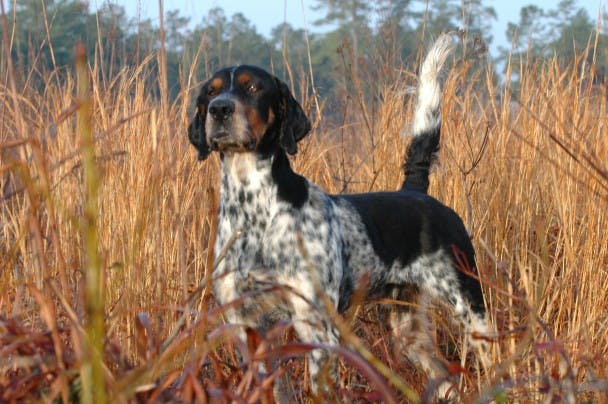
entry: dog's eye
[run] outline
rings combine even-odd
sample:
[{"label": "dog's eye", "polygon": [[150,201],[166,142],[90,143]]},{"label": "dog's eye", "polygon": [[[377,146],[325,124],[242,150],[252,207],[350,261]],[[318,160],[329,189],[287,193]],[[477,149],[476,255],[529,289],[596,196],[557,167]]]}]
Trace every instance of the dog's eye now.
[{"label": "dog's eye", "polygon": [[259,86],[255,83],[250,83],[247,87],[247,91],[252,94],[253,94],[259,91],[260,90],[260,86]]},{"label": "dog's eye", "polygon": [[210,97],[214,97],[220,93],[220,88],[210,87],[207,92],[207,95]]}]

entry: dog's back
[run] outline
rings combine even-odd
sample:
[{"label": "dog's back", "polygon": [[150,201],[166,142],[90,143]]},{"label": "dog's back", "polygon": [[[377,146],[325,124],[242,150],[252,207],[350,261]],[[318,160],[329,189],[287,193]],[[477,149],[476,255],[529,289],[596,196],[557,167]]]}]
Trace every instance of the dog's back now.
[{"label": "dog's back", "polygon": [[[363,233],[358,247],[347,248],[347,263],[352,272],[355,286],[363,274],[370,275],[370,286],[372,295],[387,297],[387,285],[397,285],[405,283],[423,284],[422,278],[429,278],[428,265],[418,267],[420,262],[436,256],[445,268],[441,275],[433,274],[445,282],[450,278],[449,291],[443,291],[442,300],[454,293],[461,293],[475,313],[483,313],[483,299],[480,283],[465,272],[475,269],[474,250],[464,224],[458,215],[451,209],[427,194],[430,170],[439,149],[441,122],[441,96],[440,73],[451,50],[451,36],[444,35],[437,40],[429,51],[420,70],[416,104],[410,132],[412,139],[407,151],[404,165],[405,179],[400,190],[396,192],[381,192],[332,196],[342,214],[341,223],[348,247],[355,234]],[[376,262],[371,263],[370,252],[360,245],[371,245]],[[347,307],[348,295],[342,295],[341,307]],[[342,290],[349,291],[346,285]],[[353,221],[360,227],[355,227]]]}]

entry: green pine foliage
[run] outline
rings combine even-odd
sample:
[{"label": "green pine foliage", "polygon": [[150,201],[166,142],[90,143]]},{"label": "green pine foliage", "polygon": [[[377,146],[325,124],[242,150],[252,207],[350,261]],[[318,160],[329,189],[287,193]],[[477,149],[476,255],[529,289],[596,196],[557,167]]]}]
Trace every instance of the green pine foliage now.
[{"label": "green pine foliage", "polygon": [[[222,66],[245,63],[258,65],[274,71],[277,75],[297,83],[309,73],[309,60],[316,78],[316,90],[322,95],[340,95],[348,84],[344,77],[350,69],[354,74],[380,62],[394,70],[417,59],[417,51],[429,38],[448,30],[461,30],[485,50],[492,42],[491,27],[497,18],[495,9],[482,0],[459,1],[455,0],[418,1],[412,0],[382,0],[373,4],[362,1],[318,0],[312,8],[324,12],[324,17],[314,22],[316,28],[323,27],[323,33],[306,32],[283,23],[273,29],[270,37],[264,37],[247,17],[240,13],[228,17],[220,7],[209,10],[208,15],[197,18],[182,15],[179,10],[167,10],[165,18],[165,43],[171,96],[179,93],[180,72],[189,71],[195,55],[202,49],[203,60],[195,66],[200,81]],[[91,10],[87,2],[80,0],[64,0],[48,1],[24,0],[8,11],[9,32],[13,32],[11,43],[11,54],[17,72],[26,72],[20,79],[36,81],[45,72],[72,65],[73,46],[80,41],[85,42],[89,53],[88,59],[96,62],[105,78],[125,66],[138,66],[142,60],[161,47],[158,25],[155,21],[128,16],[123,7],[111,2],[104,2],[98,10]],[[534,5],[522,7],[519,21],[509,23],[505,36],[511,47],[500,47],[497,55],[488,55],[504,71],[509,55],[535,61],[558,55],[564,64],[571,62],[576,51],[585,48],[590,41],[605,41],[605,32],[598,33],[596,24],[576,0],[561,0],[555,8],[546,10]],[[604,73],[608,65],[605,47],[599,46],[600,54],[588,56],[587,62],[595,63],[597,72]],[[392,60],[377,60],[378,50],[390,45],[400,47],[386,51]],[[157,72],[153,62],[150,74],[152,83]]]}]

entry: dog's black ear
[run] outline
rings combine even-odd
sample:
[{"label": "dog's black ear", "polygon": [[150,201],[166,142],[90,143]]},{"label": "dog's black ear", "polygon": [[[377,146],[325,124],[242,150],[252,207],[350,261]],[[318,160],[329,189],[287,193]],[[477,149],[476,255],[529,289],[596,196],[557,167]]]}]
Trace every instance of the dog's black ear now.
[{"label": "dog's black ear", "polygon": [[194,118],[188,128],[188,138],[198,152],[198,160],[200,161],[205,160],[210,153],[211,149],[206,140],[205,124],[206,110],[205,106],[199,103],[198,110]]},{"label": "dog's black ear", "polygon": [[297,102],[286,84],[280,80],[276,79],[279,90],[280,96],[279,112],[278,114],[280,127],[279,142],[282,148],[288,153],[292,155],[296,153],[297,149],[297,142],[308,134],[311,128],[310,122],[299,103]]}]

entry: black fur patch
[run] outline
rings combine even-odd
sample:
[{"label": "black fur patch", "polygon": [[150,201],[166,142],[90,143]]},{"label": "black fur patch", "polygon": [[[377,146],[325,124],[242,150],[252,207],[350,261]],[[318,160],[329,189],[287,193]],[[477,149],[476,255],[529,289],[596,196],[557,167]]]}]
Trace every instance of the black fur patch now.
[{"label": "black fur patch", "polygon": [[405,179],[402,188],[405,188],[425,193],[427,192],[429,185],[429,171],[437,152],[439,152],[440,128],[438,125],[427,133],[419,135],[413,138],[408,148],[406,155],[406,160],[404,165],[405,175]]},{"label": "black fur patch", "polygon": [[284,151],[280,150],[276,153],[272,166],[272,177],[278,188],[278,195],[280,199],[290,203],[296,208],[300,208],[308,198],[308,185],[305,178],[295,173],[291,168],[287,157]]}]

